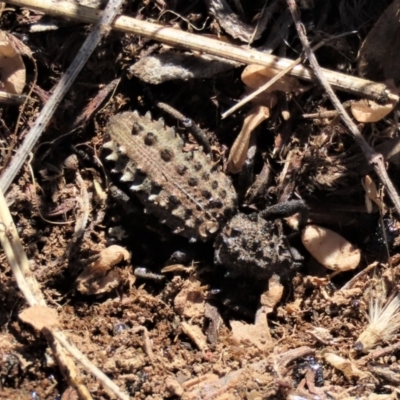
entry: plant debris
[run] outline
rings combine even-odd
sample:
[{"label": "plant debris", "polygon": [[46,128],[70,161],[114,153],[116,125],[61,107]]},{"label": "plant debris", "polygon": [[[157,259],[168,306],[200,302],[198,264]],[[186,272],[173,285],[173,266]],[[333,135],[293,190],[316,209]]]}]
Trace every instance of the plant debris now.
[{"label": "plant debris", "polygon": [[[1,12],[2,90],[21,98],[18,102],[1,104],[1,185],[8,201],[0,206],[1,274],[0,397],[10,399],[139,399],[395,400],[400,382],[400,299],[397,286],[400,276],[400,224],[396,208],[399,160],[397,71],[399,2],[345,2],[209,0],[205,2],[126,2],[112,23],[116,10],[109,1],[104,24],[96,22],[105,3],[90,0],[82,10],[80,3],[43,1],[40,6],[12,0]],[[76,54],[87,36],[92,47],[76,81],[68,79]],[[50,102],[63,79],[70,87],[62,101]],[[54,112],[42,118],[41,110],[51,108]],[[329,85],[334,85],[336,100]]]},{"label": "plant debris", "polygon": [[211,78],[217,74],[229,71],[238,66],[238,63],[228,61],[214,56],[202,55],[194,55],[190,53],[179,53],[170,50],[158,54],[150,55],[140,58],[140,60],[129,68],[129,73],[147,83],[157,85],[172,80],[185,80],[192,79]]},{"label": "plant debris", "polygon": [[369,306],[369,317],[368,315],[369,324],[368,325],[358,338],[354,346],[357,351],[368,351],[380,343],[389,341],[400,329],[400,296],[396,295],[383,306],[381,299],[371,299]]}]

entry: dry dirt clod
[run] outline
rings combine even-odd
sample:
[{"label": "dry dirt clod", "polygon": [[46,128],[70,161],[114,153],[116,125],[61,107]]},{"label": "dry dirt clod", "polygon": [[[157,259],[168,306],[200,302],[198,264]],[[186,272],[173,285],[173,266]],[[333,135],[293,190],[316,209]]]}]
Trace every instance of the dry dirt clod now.
[{"label": "dry dirt clod", "polygon": [[18,315],[23,322],[28,323],[33,326],[36,330],[41,331],[45,327],[54,326],[58,326],[59,324],[57,311],[46,306],[42,305],[36,305],[26,309]]},{"label": "dry dirt clod", "polygon": [[171,396],[175,396],[180,397],[183,395],[184,391],[182,387],[177,380],[174,379],[170,377],[167,377],[165,381],[165,383],[166,389]]},{"label": "dry dirt clod", "polygon": [[173,50],[167,50],[160,54],[149,55],[141,58],[133,65],[129,69],[129,73],[139,78],[144,82],[156,85],[173,80],[182,80],[210,78],[218,74],[231,70],[240,64],[228,60],[213,56],[202,54],[195,55],[191,53],[178,53]]}]

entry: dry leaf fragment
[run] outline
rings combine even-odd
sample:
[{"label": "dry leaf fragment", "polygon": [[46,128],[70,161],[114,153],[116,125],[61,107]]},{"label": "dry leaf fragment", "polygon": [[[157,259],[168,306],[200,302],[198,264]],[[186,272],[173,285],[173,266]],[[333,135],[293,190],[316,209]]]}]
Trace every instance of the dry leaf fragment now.
[{"label": "dry leaf fragment", "polygon": [[294,301],[294,302],[286,304],[284,308],[286,312],[290,315],[296,314],[300,314],[301,310],[301,307],[300,307],[303,300],[300,298],[299,298]]},{"label": "dry leaf fragment", "polygon": [[109,269],[122,261],[129,261],[131,257],[129,252],[124,248],[120,246],[116,245],[112,245],[103,250],[99,255],[99,259],[97,259],[95,263],[96,268],[101,269]]},{"label": "dry leaf fragment", "polygon": [[130,260],[130,253],[123,247],[116,245],[112,245],[100,252],[98,259],[83,270],[76,280],[77,289],[83,294],[91,295],[109,292],[119,285],[120,279],[120,275],[118,271],[111,271],[112,267],[124,260]]},{"label": "dry leaf fragment", "polygon": [[161,273],[176,272],[181,272],[190,273],[194,271],[194,269],[193,265],[191,266],[186,266],[182,264],[174,264],[165,267],[161,269]]},{"label": "dry leaf fragment", "polygon": [[174,307],[176,312],[180,315],[184,316],[188,318],[199,317],[204,315],[206,294],[203,290],[201,290],[200,282],[196,280],[189,280],[184,283],[181,291],[177,295],[174,300]]},{"label": "dry leaf fragment", "polygon": [[7,33],[0,31],[0,63],[1,67],[0,90],[14,94],[21,94],[25,86],[26,74],[25,66],[21,57],[14,45],[14,41],[10,39]]},{"label": "dry leaf fragment", "polygon": [[34,305],[24,310],[19,314],[19,318],[25,323],[32,325],[36,330],[41,331],[44,327],[55,326],[59,325],[58,316],[57,311],[53,309],[43,305]]},{"label": "dry leaf fragment", "polygon": [[182,322],[181,325],[182,330],[195,344],[197,346],[199,350],[203,350],[207,347],[206,338],[204,334],[202,332],[200,327],[196,325],[191,325],[185,322]]},{"label": "dry leaf fragment", "polygon": [[382,213],[386,210],[384,203],[383,203],[374,181],[370,178],[367,174],[362,182],[363,187],[366,193],[365,202],[368,213],[372,213],[373,210],[372,207],[371,201],[375,202],[378,207],[382,212]]},{"label": "dry leaf fragment", "polygon": [[351,107],[351,111],[353,116],[358,122],[365,123],[371,123],[376,122],[382,119],[388,115],[394,108],[397,103],[393,101],[385,104],[379,104],[371,100],[363,99],[361,100],[352,102]]},{"label": "dry leaf fragment", "polygon": [[240,321],[230,321],[232,332],[232,337],[236,342],[244,344],[252,344],[262,351],[272,346],[273,346],[274,342],[271,336],[267,320],[267,316],[265,312],[263,312],[257,315],[257,320],[255,325],[244,323]]},{"label": "dry leaf fragment", "polygon": [[[252,89],[257,89],[262,86],[275,76],[280,72],[272,68],[267,66],[253,65],[249,65],[243,70],[241,78],[246,85]],[[293,93],[297,94],[304,91],[303,87],[296,78],[291,77],[287,76],[284,76],[270,86],[266,91],[268,93],[275,91],[281,91],[287,93]]]},{"label": "dry leaf fragment", "polygon": [[271,313],[278,302],[281,300],[283,292],[283,286],[281,285],[279,276],[274,274],[268,281],[268,290],[262,294],[260,300],[261,306],[257,312],[254,325],[243,323],[239,321],[232,321],[230,322],[232,330],[232,337],[237,341],[243,343],[251,343],[261,350],[264,350],[273,345],[274,342],[271,336],[267,320],[267,314]]},{"label": "dry leaf fragment", "polygon": [[112,245],[101,251],[98,256],[99,258],[88,267],[91,274],[103,274],[110,270],[113,266],[119,263],[124,260],[130,260],[130,253],[124,248],[120,246],[116,245]]},{"label": "dry leaf fragment", "polygon": [[227,172],[234,173],[239,173],[241,170],[246,159],[252,133],[256,127],[262,123],[265,120],[269,118],[270,114],[269,108],[264,106],[254,106],[246,115],[242,129],[231,148],[227,164]]},{"label": "dry leaf fragment", "polygon": [[79,396],[77,392],[74,388],[70,386],[70,387],[67,388],[62,395],[61,400],[79,400]]},{"label": "dry leaf fragment", "polygon": [[320,342],[327,345],[333,343],[334,339],[329,330],[325,328],[321,327],[316,327],[312,326],[312,329],[305,331],[309,333],[316,339]]},{"label": "dry leaf fragment", "polygon": [[302,241],[304,246],[317,261],[327,268],[336,271],[346,271],[354,269],[358,266],[361,258],[361,252],[343,237],[332,230],[315,225],[309,225],[302,231]]},{"label": "dry leaf fragment", "polygon": [[336,355],[332,353],[328,353],[324,355],[325,360],[335,368],[341,371],[345,375],[347,379],[351,380],[354,378],[362,379],[368,376],[368,374],[362,371],[356,366],[354,362],[351,361]]},{"label": "dry leaf fragment", "polygon": [[206,302],[205,307],[205,312],[204,316],[209,320],[209,324],[208,327],[205,332],[207,336],[208,341],[212,344],[216,344],[218,337],[218,332],[220,327],[223,323],[222,317],[220,315],[218,311],[217,307],[214,306]]}]

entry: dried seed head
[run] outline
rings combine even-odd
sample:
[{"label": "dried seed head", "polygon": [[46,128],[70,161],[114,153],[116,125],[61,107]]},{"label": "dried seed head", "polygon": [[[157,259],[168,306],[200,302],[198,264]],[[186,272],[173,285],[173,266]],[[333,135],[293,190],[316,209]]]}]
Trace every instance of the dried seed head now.
[{"label": "dried seed head", "polygon": [[359,351],[368,351],[382,341],[387,341],[391,339],[396,332],[400,330],[400,295],[397,295],[391,299],[383,306],[382,301],[378,299],[373,299],[370,301],[369,312],[369,323],[365,330],[362,332],[354,346],[355,349]]}]

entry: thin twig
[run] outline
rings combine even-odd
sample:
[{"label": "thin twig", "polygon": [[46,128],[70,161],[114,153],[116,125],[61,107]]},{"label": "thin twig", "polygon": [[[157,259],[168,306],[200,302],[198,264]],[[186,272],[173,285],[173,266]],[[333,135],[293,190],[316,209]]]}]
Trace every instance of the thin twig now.
[{"label": "thin twig", "polygon": [[196,139],[203,147],[204,151],[207,153],[211,153],[211,146],[207,137],[206,133],[192,121],[192,120],[170,105],[166,103],[162,102],[155,98],[149,86],[144,84],[143,83],[143,88],[146,95],[158,108],[170,115],[178,121],[182,123],[185,127]]},{"label": "thin twig", "polygon": [[27,96],[8,93],[6,92],[0,91],[0,103],[2,104],[17,105],[21,104],[25,102],[27,98]]},{"label": "thin twig", "polygon": [[[47,306],[39,285],[29,267],[29,262],[23,247],[2,191],[0,189],[0,219],[1,223],[0,234],[0,241],[18,286],[30,306],[39,305]],[[60,369],[68,372],[65,377],[70,385],[73,386],[84,399],[91,399],[89,391],[80,383],[81,379],[75,379],[78,375],[77,369],[73,363],[68,362],[68,366],[65,365],[66,355],[56,347],[52,347],[55,357],[59,363]]]},{"label": "thin twig", "polygon": [[337,111],[335,110],[325,110],[327,111],[323,111],[315,113],[304,114],[303,113],[302,118],[307,119],[316,119],[333,118],[337,117],[339,115]]},{"label": "thin twig", "polygon": [[[4,160],[3,166],[7,166],[13,154],[13,151],[18,141],[18,134],[20,122],[21,120],[29,100],[36,86],[38,75],[38,71],[37,64],[32,54],[29,50],[24,53],[31,58],[34,68],[34,73],[33,80],[30,86],[27,96],[19,110],[19,111],[11,141],[9,145],[9,150]],[[26,46],[23,47],[26,48]]]},{"label": "thin twig", "polygon": [[373,168],[385,188],[395,207],[398,214],[400,215],[400,199],[386,171],[383,156],[372,149],[368,144],[355,124],[349,116],[333,90],[330,84],[327,80],[324,72],[320,67],[307,38],[305,29],[300,19],[300,13],[297,7],[295,0],[286,0],[291,13],[301,42],[302,42],[303,48],[316,77],[328,95],[333,105],[338,112],[343,122],[349,130],[350,133],[361,149],[368,162]]},{"label": "thin twig", "polygon": [[387,355],[395,352],[399,350],[400,346],[400,341],[397,341],[395,344],[388,346],[384,348],[377,349],[365,356],[360,359],[357,363],[360,365],[362,365],[369,361],[374,360],[376,360]]},{"label": "thin twig", "polygon": [[109,0],[107,5],[100,18],[96,19],[96,23],[70,66],[60,80],[46,104],[45,104],[38,117],[11,161],[10,165],[2,175],[0,179],[0,186],[3,192],[6,192],[8,188],[16,176],[43,132],[61,101],[94,50],[100,41],[109,31],[109,27],[116,15],[123,0]]},{"label": "thin twig", "polygon": [[[223,119],[230,115],[253,99],[260,94],[265,91],[276,82],[285,75],[289,74],[292,69],[296,66],[300,64],[305,58],[301,56],[292,62],[288,67],[284,69],[279,73],[259,88],[253,92],[248,95],[234,106],[221,115],[222,120]],[[344,36],[344,35],[338,35],[327,40],[323,40],[313,47],[312,50],[315,51],[326,44],[328,42],[334,39]],[[346,33],[347,36],[350,33]],[[350,32],[351,33],[355,32]]]},{"label": "thin twig", "polygon": [[157,101],[156,106],[172,116],[182,123],[186,128],[186,129],[192,133],[192,134],[203,147],[206,153],[211,153],[211,147],[206,135],[204,131],[199,127],[189,118],[188,118],[179,111],[174,108],[168,104],[161,102]]},{"label": "thin twig", "polygon": [[[173,46],[215,55],[246,64],[254,64],[266,66],[280,71],[292,64],[293,60],[282,58],[261,52],[253,49],[249,49],[199,35],[125,16],[118,16],[111,25],[113,29],[120,31],[145,37],[168,44]],[[93,23],[98,20],[100,12],[95,9],[79,5],[74,2],[64,1],[40,0],[9,0],[8,3],[18,6],[32,8],[48,14],[88,23]],[[362,97],[368,97],[376,99],[388,98],[399,102],[399,96],[394,93],[384,84],[371,81],[325,69],[321,69],[329,83],[337,89],[352,93]],[[312,70],[302,65],[296,65],[289,75],[309,81],[315,80]]]},{"label": "thin twig", "polygon": [[301,57],[292,62],[288,67],[284,69],[276,75],[263,85],[253,92],[248,95],[228,110],[220,116],[222,120],[232,114],[246,104],[252,100],[260,94],[265,91],[272,85],[285,75],[287,75],[294,67],[302,62],[302,57]]},{"label": "thin twig", "polygon": [[119,399],[124,400],[129,400],[129,395],[121,391],[119,387],[98,368],[83,354],[73,345],[68,341],[63,332],[53,329],[51,333],[64,348],[81,364],[89,371],[108,389]]}]

